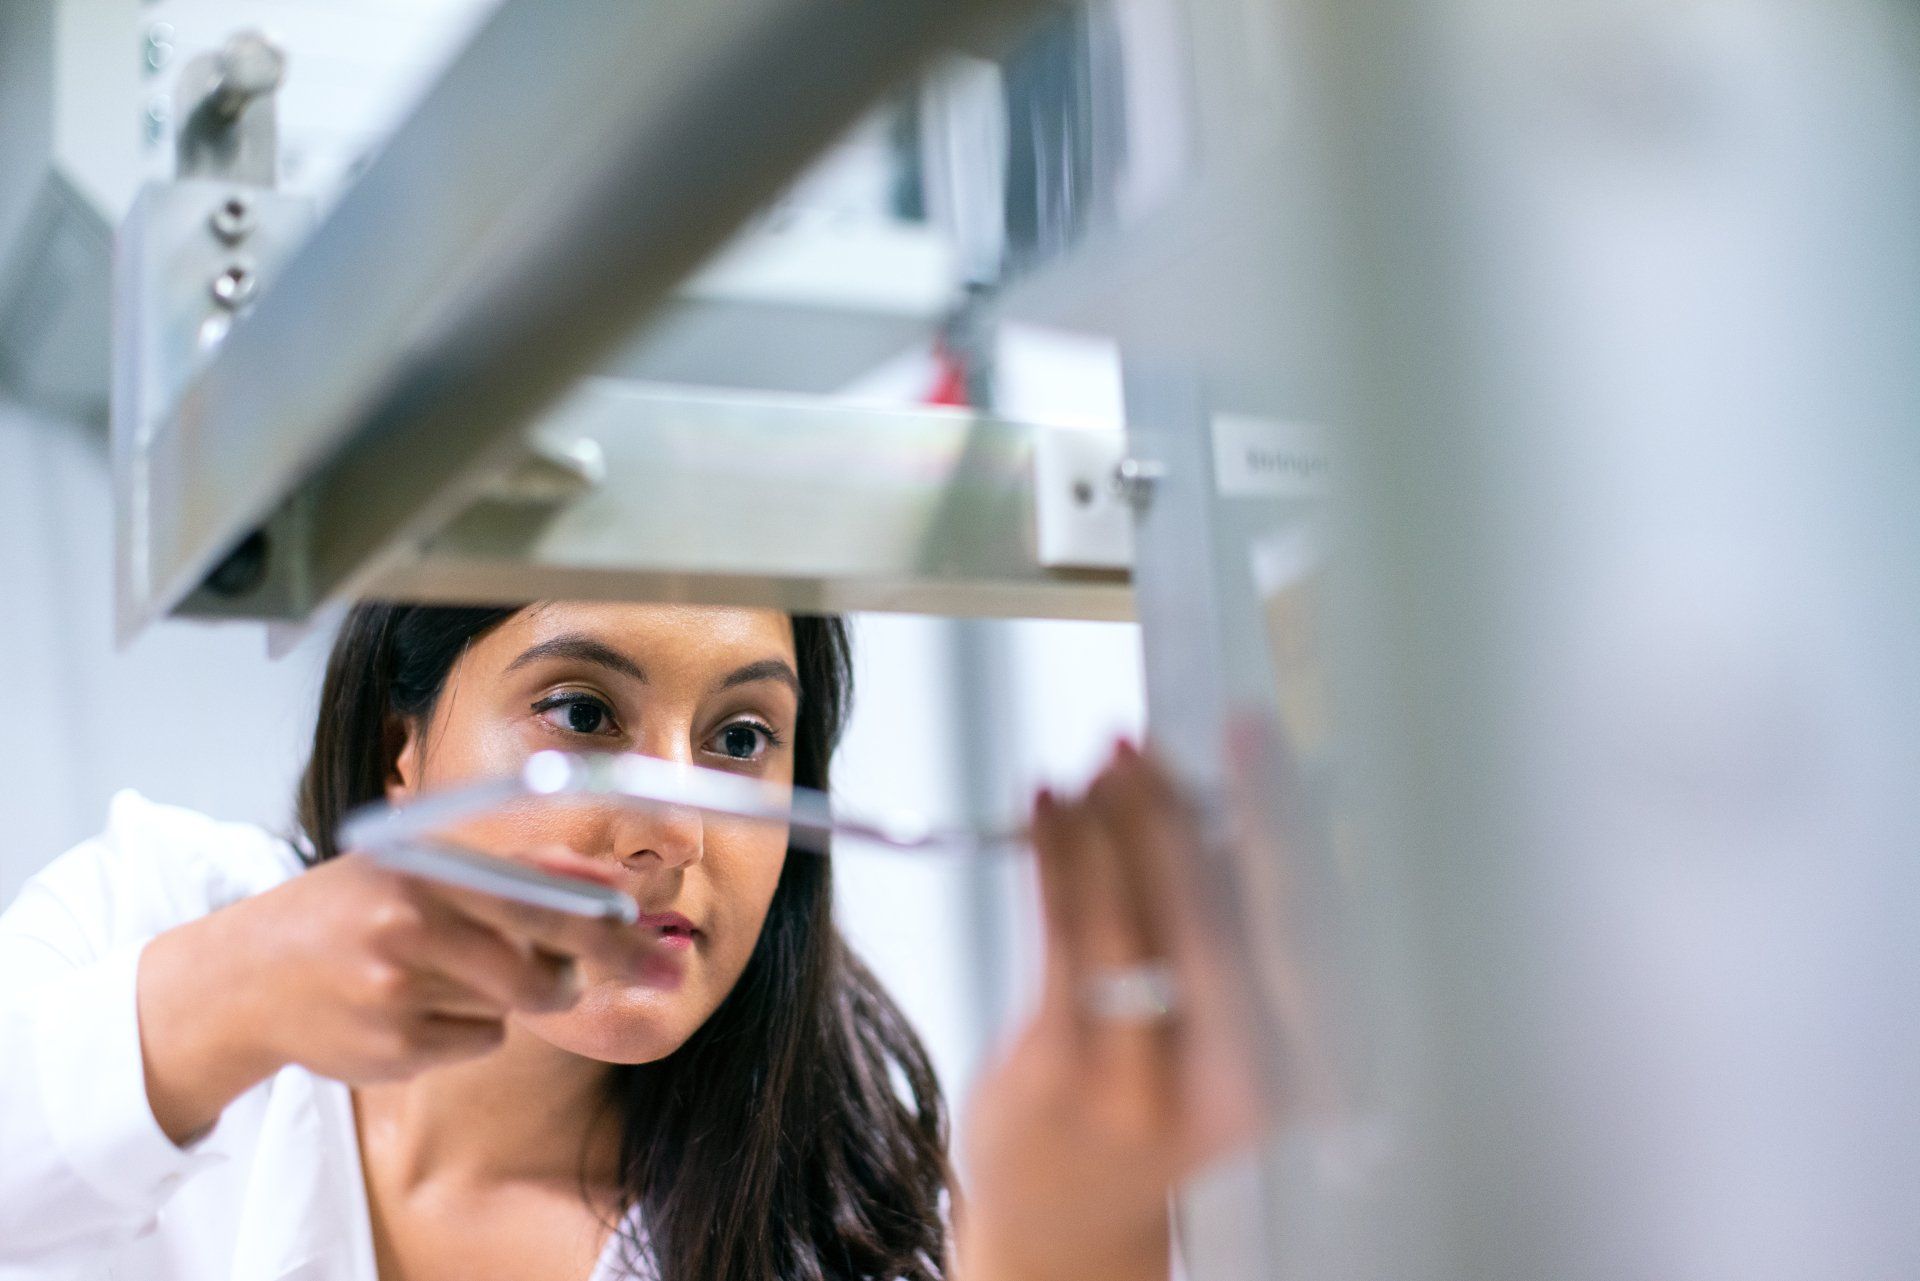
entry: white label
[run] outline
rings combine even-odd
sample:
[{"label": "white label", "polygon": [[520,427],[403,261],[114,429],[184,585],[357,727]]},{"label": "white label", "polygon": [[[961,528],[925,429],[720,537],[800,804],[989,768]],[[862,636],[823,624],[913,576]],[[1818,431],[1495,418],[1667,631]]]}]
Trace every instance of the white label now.
[{"label": "white label", "polygon": [[1213,420],[1213,435],[1216,484],[1220,493],[1229,496],[1282,497],[1314,497],[1326,492],[1329,467],[1326,431],[1315,425],[1222,414]]}]

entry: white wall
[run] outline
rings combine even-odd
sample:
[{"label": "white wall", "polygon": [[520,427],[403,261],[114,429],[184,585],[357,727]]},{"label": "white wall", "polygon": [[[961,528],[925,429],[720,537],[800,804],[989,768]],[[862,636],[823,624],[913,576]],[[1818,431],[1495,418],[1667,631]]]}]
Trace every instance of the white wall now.
[{"label": "white wall", "polygon": [[[868,616],[856,626],[856,710],[834,777],[844,803],[874,809],[909,807],[952,822],[967,817],[966,745],[971,741],[986,779],[973,790],[1000,798],[1004,813],[973,816],[1017,825],[1038,785],[1077,786],[1096,769],[1118,735],[1139,736],[1145,721],[1138,629],[1131,624],[1020,620],[986,624],[990,633],[966,648],[989,670],[959,680],[961,634],[950,620]],[[926,1039],[949,1095],[963,1114],[967,1092],[1000,1035],[1020,1016],[1035,987],[1040,948],[1037,900],[1030,857],[1022,850],[979,859],[909,855],[845,846],[836,851],[841,922],[855,947],[870,960]],[[1027,419],[1120,430],[1121,406],[1117,357],[1111,345],[1025,326],[1008,326],[996,346],[996,403],[1001,412]],[[908,353],[845,391],[854,400],[909,404],[923,397],[936,376],[926,353]],[[970,692],[985,700],[965,706]]]},{"label": "white wall", "polygon": [[[1086,781],[1118,735],[1141,732],[1141,677],[1136,628],[1118,623],[1004,622],[1007,694],[1001,716],[962,706],[954,677],[954,625],[948,620],[870,615],[855,619],[856,705],[854,717],[835,767],[835,793],[843,805],[871,812],[907,808],[950,822],[966,817],[961,755],[964,734],[984,735],[994,761],[992,791],[1009,798],[1002,818],[1011,825],[1025,821],[1025,803],[1041,783],[1072,786]],[[972,854],[914,854],[844,843],[836,849],[837,911],[852,945],[872,964],[923,1036],[951,1099],[963,1113],[966,1094],[997,1039],[1032,996],[1039,958],[1038,908],[1030,858],[1024,849]]]},{"label": "white wall", "polygon": [[0,736],[0,901],[9,900],[27,875],[67,847],[100,829],[109,796],[121,786],[217,815],[281,827],[290,819],[292,791],[308,737],[322,654],[314,641],[277,663],[268,661],[260,627],[169,622],[152,630],[123,653],[111,641],[111,505],[104,446],[97,429],[46,419],[0,399],[0,598],[6,605],[0,636],[0,677],[10,685]]}]

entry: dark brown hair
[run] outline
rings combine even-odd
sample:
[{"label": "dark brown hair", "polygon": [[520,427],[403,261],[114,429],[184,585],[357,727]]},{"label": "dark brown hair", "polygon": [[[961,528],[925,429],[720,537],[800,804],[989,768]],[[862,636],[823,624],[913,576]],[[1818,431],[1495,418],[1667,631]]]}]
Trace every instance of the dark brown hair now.
[{"label": "dark brown hair", "polygon": [[[644,1238],[625,1240],[626,1264],[638,1275],[690,1281],[934,1281],[945,1276],[948,1179],[946,1109],[924,1048],[876,979],[847,948],[832,920],[831,859],[790,850],[757,944],[739,981],[712,1016],[677,1051],[653,1063],[613,1067],[610,1104],[621,1115],[623,1178]],[[380,798],[398,744],[395,726],[429,715],[455,660],[468,644],[518,611],[509,607],[450,607],[365,603],[352,610],[334,644],[323,685],[313,749],[300,789],[297,812],[315,863],[335,855],[338,820],[351,808]],[[847,631],[838,617],[791,617],[802,692],[795,738],[795,783],[826,790],[830,758],[849,714],[851,677]]]}]

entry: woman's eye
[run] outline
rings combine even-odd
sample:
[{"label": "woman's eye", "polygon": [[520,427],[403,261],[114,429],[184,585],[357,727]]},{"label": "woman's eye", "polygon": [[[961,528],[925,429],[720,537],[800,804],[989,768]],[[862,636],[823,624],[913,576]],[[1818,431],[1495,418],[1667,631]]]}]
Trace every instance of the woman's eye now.
[{"label": "woman's eye", "polygon": [[719,752],[730,759],[746,761],[758,758],[771,741],[771,732],[763,727],[747,722],[736,722],[723,728],[716,737],[715,742]]},{"label": "woman's eye", "polygon": [[575,734],[588,735],[601,735],[607,733],[614,725],[611,709],[599,699],[583,694],[556,695],[537,704],[534,710],[551,725]]}]

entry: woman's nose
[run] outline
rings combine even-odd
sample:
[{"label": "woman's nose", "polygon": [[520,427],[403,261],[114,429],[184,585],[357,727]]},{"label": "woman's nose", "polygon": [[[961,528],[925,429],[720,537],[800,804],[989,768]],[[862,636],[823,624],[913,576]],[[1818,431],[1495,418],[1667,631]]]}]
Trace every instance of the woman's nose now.
[{"label": "woman's nose", "polygon": [[[680,868],[699,861],[704,851],[705,820],[701,812],[684,806],[637,802],[621,807],[621,816],[612,834],[616,853],[626,867],[641,872],[651,867]],[[644,753],[683,766],[691,766],[691,753],[675,749],[679,744],[647,744]]]},{"label": "woman's nose", "polygon": [[623,864],[635,871],[644,871],[652,867],[679,868],[698,862],[704,854],[704,819],[700,812],[683,806],[636,804],[626,810],[615,832],[616,848]]}]

